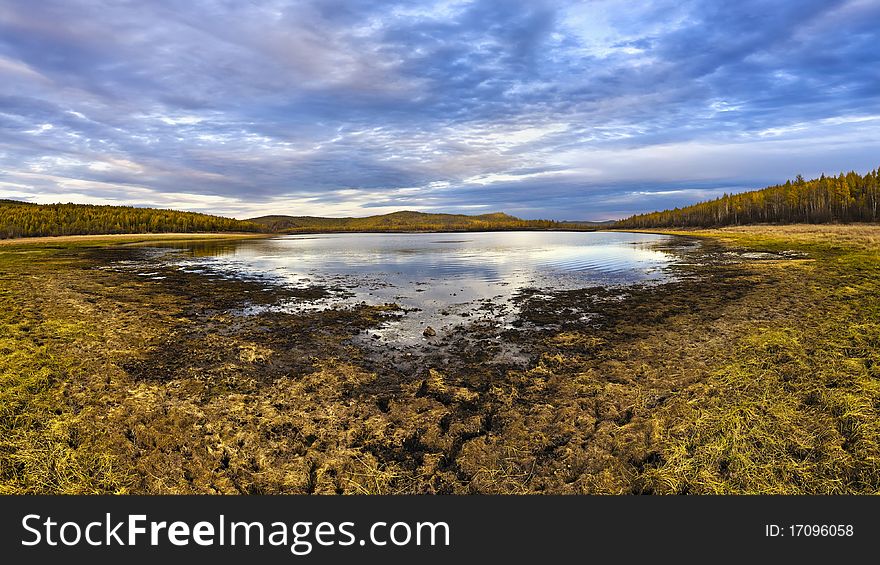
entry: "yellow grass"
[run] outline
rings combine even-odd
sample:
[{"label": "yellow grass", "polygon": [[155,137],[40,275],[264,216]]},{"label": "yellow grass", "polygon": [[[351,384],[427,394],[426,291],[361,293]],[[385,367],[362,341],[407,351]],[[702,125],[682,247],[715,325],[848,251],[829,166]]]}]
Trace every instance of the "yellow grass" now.
[{"label": "yellow grass", "polygon": [[[274,314],[242,321],[215,304],[217,297],[234,301],[239,288],[189,279],[175,286],[93,267],[97,259],[84,246],[165,240],[240,237],[234,234],[177,234],[54,238],[0,242],[0,406],[0,493],[880,493],[880,225],[816,226],[761,226],[676,232],[701,237],[723,257],[735,251],[799,251],[808,260],[751,260],[700,264],[680,282],[659,288],[631,289],[625,299],[603,302],[588,292],[533,303],[542,313],[580,308],[593,299],[596,319],[584,324],[560,314],[560,328],[514,336],[534,355],[524,367],[492,367],[477,361],[433,362],[397,373],[378,365],[347,341],[352,324],[376,325],[377,308],[346,314],[327,312],[314,319]],[[31,245],[24,251],[8,244]]]}]

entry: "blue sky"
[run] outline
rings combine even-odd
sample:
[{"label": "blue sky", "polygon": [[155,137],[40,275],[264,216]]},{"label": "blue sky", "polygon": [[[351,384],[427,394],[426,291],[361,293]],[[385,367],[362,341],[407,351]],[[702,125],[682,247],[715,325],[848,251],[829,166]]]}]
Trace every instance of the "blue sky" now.
[{"label": "blue sky", "polygon": [[0,196],[38,202],[64,201],[169,207],[247,217],[268,213],[360,216],[402,209],[473,213],[504,211],[527,218],[604,219],[679,205],[803,176],[877,168],[880,159],[880,0],[719,1],[452,1],[258,0],[172,1],[0,0]]}]

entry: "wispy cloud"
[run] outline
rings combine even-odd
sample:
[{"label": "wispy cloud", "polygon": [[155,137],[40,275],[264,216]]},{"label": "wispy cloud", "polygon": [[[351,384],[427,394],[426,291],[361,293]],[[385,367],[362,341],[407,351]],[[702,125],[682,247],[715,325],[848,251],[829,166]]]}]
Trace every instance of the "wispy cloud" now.
[{"label": "wispy cloud", "polygon": [[476,0],[173,2],[124,3],[81,0],[7,1],[0,4],[0,195],[38,201],[81,201],[181,207],[244,217],[260,213],[355,215],[402,208],[446,211],[503,210],[529,217],[602,219],[713,196],[718,190],[745,189],[803,174],[877,167],[880,143],[880,53],[877,49],[880,3],[866,0],[760,2],[598,0],[587,2]]}]

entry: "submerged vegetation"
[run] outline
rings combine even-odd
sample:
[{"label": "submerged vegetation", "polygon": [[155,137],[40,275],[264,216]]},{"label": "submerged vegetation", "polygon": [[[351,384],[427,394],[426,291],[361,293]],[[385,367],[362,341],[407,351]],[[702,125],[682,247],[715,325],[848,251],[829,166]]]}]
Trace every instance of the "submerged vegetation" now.
[{"label": "submerged vegetation", "polygon": [[266,231],[258,224],[223,217],[189,212],[125,206],[107,206],[76,204],[56,204],[42,205],[10,200],[0,200],[0,239],[25,237],[111,234],[217,232],[253,232]]},{"label": "submerged vegetation", "polygon": [[627,228],[709,227],[763,223],[818,223],[841,222],[877,222],[880,202],[880,169],[867,173],[863,176],[853,172],[806,181],[799,175],[795,181],[788,181],[784,184],[738,194],[725,195],[714,200],[676,209],[637,215],[617,222],[614,227]]},{"label": "submerged vegetation", "polygon": [[503,213],[493,213],[473,216],[456,214],[433,214],[411,211],[402,211],[388,214],[357,218],[331,218],[300,216],[266,216],[252,219],[251,221],[267,227],[270,231],[283,233],[314,232],[384,232],[407,231],[483,231],[564,228],[566,224],[548,220],[525,220]]},{"label": "submerged vegetation", "polygon": [[[396,315],[394,304],[298,314],[270,313],[244,317],[234,314],[244,304],[270,304],[282,299],[321,297],[326,288],[286,289],[169,270],[149,278],[107,268],[116,260],[136,257],[137,248],[84,242],[0,246],[0,493],[750,493],[878,493],[880,482],[880,227],[786,226],[679,232],[683,242],[702,241],[696,260],[680,267],[677,280],[661,287],[599,288],[554,292],[524,292],[520,299],[522,325],[510,329],[470,327],[421,359],[391,362],[351,337]],[[529,357],[524,363],[496,362],[491,353],[501,344],[515,344]]]}]

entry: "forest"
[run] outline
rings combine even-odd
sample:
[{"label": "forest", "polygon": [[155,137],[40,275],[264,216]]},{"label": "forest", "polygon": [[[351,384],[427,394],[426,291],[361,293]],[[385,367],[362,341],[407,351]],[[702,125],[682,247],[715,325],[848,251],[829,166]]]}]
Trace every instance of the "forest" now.
[{"label": "forest", "polygon": [[43,236],[148,233],[239,232],[257,232],[266,231],[266,227],[250,222],[198,213],[136,207],[71,204],[56,204],[42,205],[10,200],[0,200],[0,239]]},{"label": "forest", "polygon": [[449,214],[431,214],[408,211],[358,218],[331,218],[300,216],[265,216],[244,221],[211,215],[162,209],[74,204],[52,204],[44,205],[0,199],[0,239],[42,236],[147,233],[247,232],[292,233],[343,232],[448,231],[468,231],[530,229],[584,229],[549,220],[524,220],[501,212],[474,216]]},{"label": "forest", "polygon": [[383,232],[406,231],[464,231],[534,229],[558,229],[564,227],[563,223],[547,220],[524,220],[501,212],[473,216],[454,214],[433,214],[411,211],[402,211],[388,214],[357,218],[330,218],[299,216],[265,216],[249,220],[265,226],[271,231],[287,233],[332,231],[337,232]]},{"label": "forest", "polygon": [[758,190],[737,194],[725,194],[717,199],[681,208],[632,216],[616,223],[614,227],[625,228],[685,227],[709,227],[765,223],[808,223],[812,224],[825,223],[878,222],[878,202],[880,198],[878,179],[880,172],[879,168],[864,175],[853,172],[836,176],[824,176],[808,181],[798,174],[796,180]]}]

